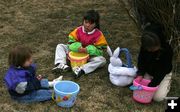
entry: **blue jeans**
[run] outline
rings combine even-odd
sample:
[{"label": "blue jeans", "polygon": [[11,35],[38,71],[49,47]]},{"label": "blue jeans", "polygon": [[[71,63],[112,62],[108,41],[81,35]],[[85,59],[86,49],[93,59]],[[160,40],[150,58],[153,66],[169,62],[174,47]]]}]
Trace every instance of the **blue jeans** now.
[{"label": "blue jeans", "polygon": [[48,89],[49,87],[48,80],[46,79],[42,79],[41,82],[41,87],[44,88],[48,88],[46,89],[40,89],[32,92],[26,95],[19,97],[12,96],[13,99],[19,102],[23,103],[27,103],[40,102],[50,100],[52,99],[52,90]]}]

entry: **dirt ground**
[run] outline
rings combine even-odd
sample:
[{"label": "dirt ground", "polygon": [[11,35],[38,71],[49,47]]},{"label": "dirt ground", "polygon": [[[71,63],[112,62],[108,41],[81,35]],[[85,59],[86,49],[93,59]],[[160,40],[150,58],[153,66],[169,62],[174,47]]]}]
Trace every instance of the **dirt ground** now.
[{"label": "dirt ground", "polygon": [[[128,87],[123,88],[114,86],[110,83],[107,68],[108,63],[104,68],[100,69],[93,73],[82,77],[75,81],[71,72],[64,74],[64,79],[68,80],[72,80],[78,83],[81,88],[78,98],[74,106],[69,109],[65,109],[58,107],[54,101],[50,101],[32,104],[20,104],[10,99],[10,97],[4,85],[3,80],[4,74],[8,67],[7,60],[9,50],[16,45],[25,45],[31,47],[34,53],[34,59],[38,66],[37,74],[41,74],[49,79],[57,77],[51,73],[51,69],[53,68],[55,47],[59,43],[66,43],[68,39],[67,38],[67,34],[82,23],[82,14],[89,9],[94,9],[98,10],[101,16],[101,28],[111,48],[114,49],[119,46],[129,48],[133,58],[133,63],[136,65],[138,51],[139,49],[139,34],[137,28],[127,13],[121,0],[0,0],[0,83],[0,111],[3,112],[163,112],[165,108],[165,103],[163,102],[157,103],[157,102],[147,105],[138,104],[132,100],[132,91],[130,91]],[[172,87],[169,96],[179,96],[180,90],[179,88],[180,84],[178,75],[173,75]],[[109,58],[107,54],[104,54],[108,61]]]}]

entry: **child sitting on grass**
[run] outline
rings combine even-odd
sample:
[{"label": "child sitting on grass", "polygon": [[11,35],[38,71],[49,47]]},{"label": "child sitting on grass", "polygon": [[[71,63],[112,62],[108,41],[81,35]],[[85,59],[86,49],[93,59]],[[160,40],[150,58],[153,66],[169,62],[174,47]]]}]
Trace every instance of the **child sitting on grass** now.
[{"label": "child sitting on grass", "polygon": [[72,68],[74,72],[76,78],[81,76],[82,74],[86,74],[90,73],[94,71],[98,68],[104,66],[106,62],[106,60],[103,56],[103,49],[106,48],[107,44],[106,40],[103,34],[100,30],[100,26],[99,21],[100,17],[98,12],[94,10],[90,10],[86,12],[83,18],[82,24],[83,25],[78,27],[68,35],[69,40],[67,45],[63,44],[58,44],[56,48],[55,59],[55,66],[52,70],[56,73],[60,73],[60,72],[69,70],[70,67],[68,66],[66,61],[68,52],[70,51],[83,53],[87,53],[89,54],[91,58],[88,63],[84,65],[81,67],[76,67]]},{"label": "child sitting on grass", "polygon": [[48,79],[41,79],[39,76],[37,79],[36,74],[36,68],[35,64],[32,63],[33,59],[32,58],[32,53],[30,49],[26,47],[22,46],[17,46],[11,50],[9,56],[9,68],[7,72],[6,73],[4,80],[9,92],[9,93],[13,99],[19,102],[23,102],[27,103],[44,101],[49,100],[51,100],[52,94],[52,90],[49,89],[49,87],[53,87],[53,86],[57,81],[62,80],[62,76],[52,81],[48,81]]}]

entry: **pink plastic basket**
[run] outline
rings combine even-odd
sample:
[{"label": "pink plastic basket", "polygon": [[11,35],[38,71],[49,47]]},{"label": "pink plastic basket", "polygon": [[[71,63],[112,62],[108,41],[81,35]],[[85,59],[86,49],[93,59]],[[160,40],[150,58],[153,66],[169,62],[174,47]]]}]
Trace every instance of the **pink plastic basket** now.
[{"label": "pink plastic basket", "polygon": [[150,87],[146,86],[152,81],[150,80],[145,79],[139,80],[141,79],[137,78],[135,80],[134,78],[133,85],[133,86],[140,87],[141,87],[141,90],[134,90],[133,93],[133,99],[138,102],[141,103],[146,103],[144,104],[149,103],[151,102],[155,92],[157,91],[158,87],[159,86],[155,87]]}]

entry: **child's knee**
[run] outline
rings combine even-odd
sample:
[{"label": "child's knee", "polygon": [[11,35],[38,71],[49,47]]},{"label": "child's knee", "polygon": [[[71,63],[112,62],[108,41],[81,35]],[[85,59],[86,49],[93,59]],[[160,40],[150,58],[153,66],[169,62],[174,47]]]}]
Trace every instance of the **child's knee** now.
[{"label": "child's knee", "polygon": [[106,63],[106,59],[102,56],[97,56],[99,57],[95,57],[94,60],[99,62],[103,65],[107,64]]},{"label": "child's knee", "polygon": [[68,51],[68,46],[64,44],[58,44],[56,47],[56,51],[60,51],[58,50],[63,51],[69,52]]},{"label": "child's knee", "polygon": [[56,47],[56,49],[60,48],[64,46],[64,44],[58,44]]}]

